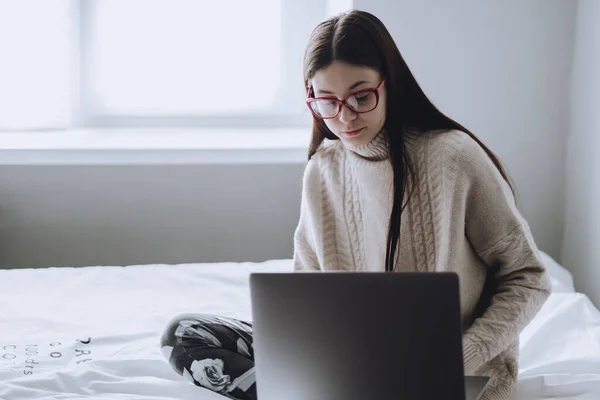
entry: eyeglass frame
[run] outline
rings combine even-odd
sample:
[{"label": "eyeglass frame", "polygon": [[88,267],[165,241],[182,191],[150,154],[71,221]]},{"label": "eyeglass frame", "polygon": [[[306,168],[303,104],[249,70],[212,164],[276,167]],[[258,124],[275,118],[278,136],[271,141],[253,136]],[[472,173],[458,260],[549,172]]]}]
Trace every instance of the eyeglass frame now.
[{"label": "eyeglass frame", "polygon": [[[367,88],[351,93],[342,100],[341,100],[336,97],[310,97],[312,93],[314,96],[314,90],[312,86],[308,89],[306,103],[312,114],[316,117],[320,119],[332,119],[338,117],[342,110],[343,104],[353,112],[360,114],[370,112],[376,109],[379,103],[379,93],[381,86],[385,83],[386,79],[384,78],[376,87],[372,88]],[[349,98],[367,92],[371,92],[375,93],[376,97],[376,101],[375,105],[371,110],[365,111],[357,111],[351,106],[346,102]],[[317,114],[313,109],[310,104],[319,100],[327,100],[336,102],[338,105],[338,112],[334,116],[328,117],[324,117]]]}]

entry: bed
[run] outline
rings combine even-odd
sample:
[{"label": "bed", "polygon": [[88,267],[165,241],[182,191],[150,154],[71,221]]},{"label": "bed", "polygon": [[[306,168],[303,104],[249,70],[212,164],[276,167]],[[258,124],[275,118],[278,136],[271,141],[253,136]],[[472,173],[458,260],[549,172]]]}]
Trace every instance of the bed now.
[{"label": "bed", "polygon": [[[163,359],[158,344],[158,338],[168,320],[179,313],[192,312],[205,312],[249,320],[251,314],[249,298],[248,274],[255,271],[282,272],[291,270],[291,260],[272,260],[261,263],[224,263],[202,264],[115,266],[6,270],[0,272],[0,398],[8,400],[33,399],[224,399],[218,395],[184,381]],[[543,253],[552,281],[553,293],[533,322],[521,334],[520,375],[517,399],[600,399],[600,313],[584,295],[576,292],[569,272],[547,255]]]}]

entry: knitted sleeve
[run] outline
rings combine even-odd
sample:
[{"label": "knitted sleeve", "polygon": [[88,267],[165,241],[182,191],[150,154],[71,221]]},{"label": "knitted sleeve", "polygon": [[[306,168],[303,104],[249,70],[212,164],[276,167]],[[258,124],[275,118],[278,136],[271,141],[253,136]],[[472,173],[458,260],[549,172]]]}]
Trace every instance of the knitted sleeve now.
[{"label": "knitted sleeve", "polygon": [[318,225],[317,219],[320,215],[317,211],[319,206],[315,194],[320,192],[320,179],[317,161],[314,157],[308,163],[304,172],[301,202],[300,219],[294,235],[294,250],[293,263],[295,271],[312,270],[320,270],[320,266],[317,255],[317,246],[315,242],[315,229]]},{"label": "knitted sleeve", "polygon": [[495,278],[495,290],[489,306],[482,316],[476,319],[463,336],[463,349],[466,374],[471,374],[517,341],[520,333],[538,312],[550,294],[550,285],[542,260],[527,223],[518,210],[510,188],[496,167],[480,145],[468,137],[456,158],[457,188],[464,196],[465,218],[465,233],[477,254],[491,270]]}]

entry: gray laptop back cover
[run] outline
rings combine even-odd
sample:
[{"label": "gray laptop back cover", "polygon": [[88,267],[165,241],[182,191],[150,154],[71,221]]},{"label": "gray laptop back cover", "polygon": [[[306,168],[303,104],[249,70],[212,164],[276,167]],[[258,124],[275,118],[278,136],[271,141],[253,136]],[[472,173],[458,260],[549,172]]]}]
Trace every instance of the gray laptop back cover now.
[{"label": "gray laptop back cover", "polygon": [[452,273],[335,273],[270,273],[252,274],[250,279],[258,398],[262,400],[339,400],[396,399],[400,398],[421,399],[439,398],[465,400],[465,389],[462,356],[461,327],[457,276]]}]

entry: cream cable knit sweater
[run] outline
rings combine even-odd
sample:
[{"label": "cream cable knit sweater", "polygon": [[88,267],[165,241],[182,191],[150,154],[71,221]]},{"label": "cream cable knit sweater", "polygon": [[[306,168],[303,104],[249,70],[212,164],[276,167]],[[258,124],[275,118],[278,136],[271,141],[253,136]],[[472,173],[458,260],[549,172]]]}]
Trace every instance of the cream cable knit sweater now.
[{"label": "cream cable knit sweater", "polygon": [[[514,394],[518,370],[519,333],[534,317],[548,296],[550,287],[541,258],[527,223],[517,209],[510,189],[484,150],[466,133],[458,130],[439,133],[429,133],[407,141],[407,154],[415,169],[418,183],[403,214],[395,271],[453,271],[459,275],[461,310],[464,328],[463,343],[465,375],[488,375],[493,379],[483,398],[487,400],[511,399]],[[368,145],[351,148],[339,141],[326,139],[307,165],[304,174],[300,220],[295,235],[294,265],[296,270],[319,270],[384,271],[387,230],[392,204],[392,168],[387,155],[385,136],[382,132]],[[484,288],[486,270],[493,274],[496,284],[490,306],[478,317],[472,316]]]}]

